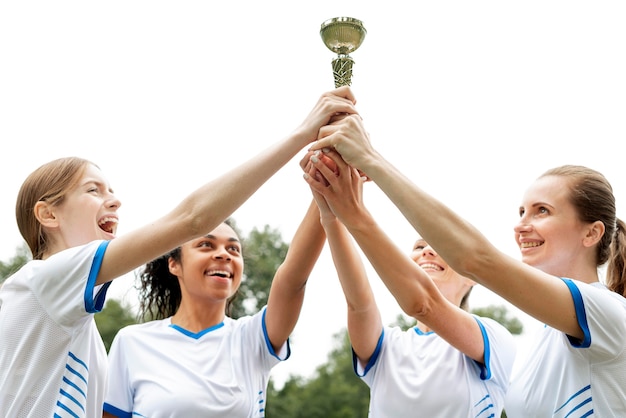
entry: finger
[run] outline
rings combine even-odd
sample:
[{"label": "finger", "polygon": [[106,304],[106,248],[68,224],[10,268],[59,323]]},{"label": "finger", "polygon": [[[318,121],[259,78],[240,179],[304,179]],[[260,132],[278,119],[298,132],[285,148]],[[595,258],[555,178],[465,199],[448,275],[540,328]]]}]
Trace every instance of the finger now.
[{"label": "finger", "polygon": [[332,94],[349,100],[352,104],[356,104],[356,99],[350,87],[348,86],[342,86],[332,91]]},{"label": "finger", "polygon": [[322,148],[321,150],[324,156],[327,158],[331,159],[338,169],[343,171],[344,169],[348,167],[348,165],[340,154],[333,148]]},{"label": "finger", "polygon": [[303,176],[304,179],[309,185],[312,190],[324,196],[324,192],[327,188],[324,184],[320,182],[312,176],[307,173],[304,173]]}]

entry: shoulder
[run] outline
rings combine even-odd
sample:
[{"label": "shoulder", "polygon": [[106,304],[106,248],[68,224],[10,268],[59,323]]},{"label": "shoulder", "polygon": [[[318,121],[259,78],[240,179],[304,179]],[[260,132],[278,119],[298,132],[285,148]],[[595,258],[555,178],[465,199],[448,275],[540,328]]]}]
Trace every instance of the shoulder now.
[{"label": "shoulder", "polygon": [[117,334],[115,338],[142,338],[148,335],[161,333],[163,329],[167,328],[171,322],[169,318],[161,320],[155,320],[142,323],[128,325],[120,329]]}]

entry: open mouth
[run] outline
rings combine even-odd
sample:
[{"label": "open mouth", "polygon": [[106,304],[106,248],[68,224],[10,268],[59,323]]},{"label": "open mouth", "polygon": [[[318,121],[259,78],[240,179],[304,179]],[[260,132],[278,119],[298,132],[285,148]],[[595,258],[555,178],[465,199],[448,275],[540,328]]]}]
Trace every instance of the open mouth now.
[{"label": "open mouth", "polygon": [[436,264],[430,263],[422,263],[424,264],[420,264],[420,267],[425,270],[431,270],[438,271],[442,271],[443,269],[442,267]]},{"label": "open mouth", "polygon": [[207,272],[207,275],[212,276],[214,276],[222,278],[226,278],[231,279],[232,277],[232,273],[227,271],[219,270],[215,270]]},{"label": "open mouth", "polygon": [[110,217],[105,217],[99,221],[98,226],[105,232],[113,234],[118,221],[116,218]]}]

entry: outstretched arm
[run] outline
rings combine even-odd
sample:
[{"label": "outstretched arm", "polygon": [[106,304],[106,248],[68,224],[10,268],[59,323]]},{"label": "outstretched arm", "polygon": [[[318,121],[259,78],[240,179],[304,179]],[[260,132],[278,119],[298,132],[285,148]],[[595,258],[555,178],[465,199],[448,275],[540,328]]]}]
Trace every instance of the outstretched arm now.
[{"label": "outstretched arm", "polygon": [[329,185],[327,186],[309,173],[306,180],[314,190],[324,196],[334,214],[344,223],[404,312],[422,322],[455,347],[468,356],[480,362],[484,360],[484,345],[481,330],[472,316],[447,300],[441,293],[428,274],[421,269],[407,254],[403,253],[375,221],[363,203],[361,191],[363,181],[357,170],[347,165],[336,152],[327,153],[337,166],[335,173],[317,166]]},{"label": "outstretched arm", "polygon": [[[334,147],[348,163],[360,169],[379,186],[420,234],[448,263],[457,272],[485,286],[537,319],[569,335],[580,338],[584,335],[578,324],[571,295],[565,284],[553,276],[510,257],[498,250],[478,230],[436,199],[418,187],[394,166],[382,157],[372,146],[359,116],[353,115],[326,127],[320,133],[321,139],[313,145],[314,149],[329,149]],[[320,162],[314,166],[321,171],[325,168]]]},{"label": "outstretched arm", "polygon": [[266,325],[269,339],[275,349],[279,349],[287,339],[295,327],[302,307],[307,281],[324,245],[325,235],[320,222],[319,212],[316,204],[312,201],[302,222],[296,232],[291,242],[285,259],[276,272],[270,290],[266,312]]},{"label": "outstretched arm", "polygon": [[[98,284],[105,283],[130,271],[190,240],[208,233],[234,212],[240,206],[266,181],[306,145],[317,138],[320,127],[326,125],[337,113],[355,114],[354,98],[349,88],[343,87],[322,95],[313,109],[303,123],[288,137],[265,150],[255,157],[201,187],[192,193],[169,213],[161,218],[143,227],[112,240],[105,254],[97,280]],[[155,204],[163,204],[159,199],[155,199]]]},{"label": "outstretched arm", "polygon": [[347,304],[347,317],[348,331],[352,348],[364,368],[374,352],[382,332],[382,321],[363,263],[350,235],[345,227],[332,212],[323,195],[312,190],[316,202],[319,207],[321,223],[325,230],[334,263]]}]

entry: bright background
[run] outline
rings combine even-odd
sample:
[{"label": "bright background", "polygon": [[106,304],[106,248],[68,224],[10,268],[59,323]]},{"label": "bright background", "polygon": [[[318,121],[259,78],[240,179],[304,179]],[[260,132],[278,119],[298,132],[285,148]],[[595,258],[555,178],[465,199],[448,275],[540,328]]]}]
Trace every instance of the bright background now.
[{"label": "bright background", "polygon": [[[40,164],[61,156],[78,155],[99,163],[122,201],[120,234],[160,217],[193,189],[239,164],[292,131],[305,117],[322,93],[334,87],[330,65],[335,55],[323,45],[319,33],[321,22],[344,15],[362,20],[368,32],[362,47],[350,55],[355,59],[353,86],[360,110],[376,147],[408,176],[474,223],[501,249],[517,257],[512,230],[523,190],[544,170],[564,163],[583,164],[602,171],[614,186],[620,217],[626,216],[623,141],[626,135],[626,1],[384,1],[161,1],[24,1],[0,3],[0,139],[2,145],[0,171],[0,260],[8,261],[22,241],[15,224],[14,201],[23,179]],[[309,282],[305,307],[292,339],[293,358],[274,369],[278,381],[291,373],[308,375],[327,358],[333,335],[345,326],[345,304],[329,254],[325,250]],[[288,243],[309,203],[310,193],[298,166],[301,153],[260,189],[234,216],[244,233],[266,224],[279,229]],[[365,199],[371,211],[400,247],[408,252],[417,235],[373,183],[367,187]],[[401,311],[374,273],[370,271],[385,323],[391,322]],[[135,303],[130,276],[113,284],[110,294]],[[502,303],[498,297],[478,286],[471,297],[473,307]],[[510,309],[529,326],[521,341],[536,324],[514,308]]]}]

